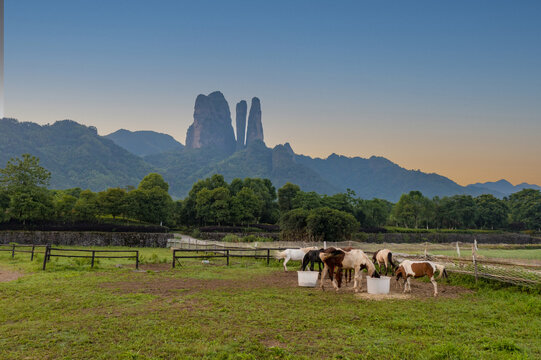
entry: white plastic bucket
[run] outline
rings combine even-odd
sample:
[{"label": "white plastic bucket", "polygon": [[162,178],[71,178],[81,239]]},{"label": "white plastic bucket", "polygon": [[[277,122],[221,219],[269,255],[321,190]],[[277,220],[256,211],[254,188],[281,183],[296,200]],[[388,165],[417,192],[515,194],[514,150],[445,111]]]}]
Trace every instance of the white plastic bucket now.
[{"label": "white plastic bucket", "polygon": [[315,271],[297,271],[298,275],[298,285],[304,287],[315,287],[317,283],[319,272]]},{"label": "white plastic bucket", "polygon": [[383,276],[379,278],[375,278],[367,277],[367,292],[371,294],[388,294],[390,290],[390,281],[391,277]]}]

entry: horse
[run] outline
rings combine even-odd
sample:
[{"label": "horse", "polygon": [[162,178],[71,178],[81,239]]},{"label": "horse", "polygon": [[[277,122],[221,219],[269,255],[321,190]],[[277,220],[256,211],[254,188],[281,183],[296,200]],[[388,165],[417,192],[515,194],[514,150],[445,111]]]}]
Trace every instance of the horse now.
[{"label": "horse", "polygon": [[376,270],[374,265],[366,254],[362,250],[354,249],[347,251],[331,247],[320,253],[320,257],[324,264],[324,268],[322,273],[320,286],[323,291],[324,289],[324,281],[326,273],[333,274],[334,272],[334,268],[337,267],[337,273],[334,280],[331,278],[335,290],[338,291],[342,280],[342,270],[352,269],[355,271],[353,288],[355,292],[358,292],[362,279],[362,275],[361,270],[366,268],[370,276],[373,277],[379,278],[379,274]]},{"label": "horse", "polygon": [[320,252],[324,250],[325,249],[321,249],[317,250],[311,250],[306,253],[303,258],[302,263],[302,271],[306,271],[305,270],[309,263],[310,263],[310,270],[314,272],[314,263],[318,263],[318,270],[320,274],[321,272],[321,265],[323,264],[320,258],[319,257]]},{"label": "horse", "polygon": [[275,253],[275,258],[279,260],[284,258],[284,264],[283,262],[284,269],[287,273],[287,267],[286,265],[289,260],[298,260],[302,261],[306,253],[311,250],[315,250],[318,248],[316,247],[305,247],[307,248],[293,249],[287,249],[283,251]]},{"label": "horse", "polygon": [[[388,271],[391,270],[391,275],[396,268],[396,265],[393,263],[391,250],[387,249],[381,249],[383,250],[378,250],[374,253],[373,258],[373,262],[378,264],[379,268],[381,274],[387,275]],[[384,264],[385,268],[385,272],[382,272],[382,268]],[[388,266],[390,265],[391,267]]]},{"label": "horse", "polygon": [[434,274],[439,271],[438,279],[441,279],[443,275],[446,279],[448,276],[444,265],[439,264],[429,261],[418,261],[404,260],[399,264],[398,268],[395,272],[397,282],[402,276],[404,279],[404,294],[406,291],[411,292],[410,278],[412,277],[417,278],[425,276],[429,277],[434,287],[434,296],[438,295],[437,287],[437,283],[435,279]]}]

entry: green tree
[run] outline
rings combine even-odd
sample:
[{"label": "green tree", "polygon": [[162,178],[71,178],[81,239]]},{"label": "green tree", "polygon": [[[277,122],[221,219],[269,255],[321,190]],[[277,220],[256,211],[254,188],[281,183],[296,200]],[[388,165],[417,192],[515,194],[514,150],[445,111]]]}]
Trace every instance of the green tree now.
[{"label": "green tree", "polygon": [[166,192],[168,192],[169,188],[169,184],[165,181],[161,175],[156,173],[151,173],[147,175],[141,180],[141,181],[138,187],[138,189],[143,190],[150,190],[156,187],[160,188]]},{"label": "green tree", "polygon": [[119,188],[110,188],[105,191],[99,192],[98,195],[98,201],[100,212],[105,215],[108,214],[112,215],[114,220],[118,216],[125,213],[127,209],[126,194],[126,190]]},{"label": "green tree", "polygon": [[52,198],[51,194],[47,188],[51,175],[49,171],[39,165],[39,159],[29,154],[23,154],[21,158],[13,158],[8,161],[6,167],[0,170],[0,186],[10,198],[9,206],[3,217],[10,217],[22,221],[24,224],[26,221],[43,220],[51,217],[53,212]]},{"label": "green tree", "polygon": [[0,222],[4,222],[9,220],[8,214],[8,210],[10,202],[10,198],[7,192],[7,191],[0,189]]},{"label": "green tree", "polygon": [[293,202],[298,193],[301,191],[299,186],[288,182],[278,190],[278,207],[281,212],[286,212],[292,210],[294,206]]},{"label": "green tree", "polygon": [[74,196],[67,194],[65,194],[60,197],[55,198],[54,203],[54,211],[57,219],[64,221],[72,221],[75,216],[75,205],[78,199]]},{"label": "green tree", "polygon": [[307,238],[307,232],[306,228],[307,224],[307,219],[309,214],[308,210],[301,208],[297,208],[284,213],[282,213],[279,223],[280,224],[281,234],[282,238],[286,240],[299,240]]},{"label": "green tree", "polygon": [[26,221],[46,220],[51,218],[53,214],[53,206],[52,197],[47,189],[40,187],[31,187],[24,191],[15,191],[11,194],[9,207],[8,210],[8,216],[26,223]]},{"label": "green tree", "polygon": [[541,193],[539,190],[529,189],[524,189],[509,196],[508,203],[510,211],[511,222],[516,223],[522,223],[528,229],[541,229]]},{"label": "green tree", "polygon": [[326,241],[339,241],[350,238],[354,231],[358,230],[360,225],[352,215],[348,213],[326,207],[323,207],[311,210],[306,220],[307,225],[306,227],[307,231],[311,238]]},{"label": "green tree", "polygon": [[490,194],[479,195],[475,200],[478,215],[477,218],[477,227],[487,229],[502,228],[506,225],[508,214],[508,208],[504,201],[497,198]]},{"label": "green tree", "polygon": [[94,221],[97,216],[99,211],[98,204],[98,195],[90,190],[85,190],[80,193],[78,198],[73,208],[74,214],[75,219],[81,221]]},{"label": "green tree", "polygon": [[6,167],[0,170],[0,187],[4,188],[10,193],[27,190],[33,187],[46,187],[49,183],[51,173],[39,165],[39,159],[36,157],[29,154],[23,154],[22,159],[18,158],[13,158],[8,161]]},{"label": "green tree", "polygon": [[234,196],[232,197],[231,204],[231,221],[236,224],[248,224],[252,222],[256,222],[258,219],[258,215],[262,206],[262,201],[254,192],[251,188],[244,187]]},{"label": "green tree", "polygon": [[428,228],[428,219],[430,212],[430,200],[422,195],[421,191],[411,191],[407,194],[403,194],[398,202],[393,209],[393,216],[400,225],[417,228],[422,223],[426,223]]}]

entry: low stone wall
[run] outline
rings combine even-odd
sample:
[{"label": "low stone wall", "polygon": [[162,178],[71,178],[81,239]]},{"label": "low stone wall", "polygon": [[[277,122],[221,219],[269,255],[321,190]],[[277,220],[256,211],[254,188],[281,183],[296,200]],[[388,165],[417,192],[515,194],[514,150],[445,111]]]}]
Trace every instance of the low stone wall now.
[{"label": "low stone wall", "polygon": [[166,247],[168,239],[174,238],[174,234],[170,233],[143,233],[121,232],[75,232],[31,231],[0,231],[0,244],[16,243],[21,244],[29,244],[44,245],[48,244],[55,245],[80,246],[118,246],[141,247]]}]

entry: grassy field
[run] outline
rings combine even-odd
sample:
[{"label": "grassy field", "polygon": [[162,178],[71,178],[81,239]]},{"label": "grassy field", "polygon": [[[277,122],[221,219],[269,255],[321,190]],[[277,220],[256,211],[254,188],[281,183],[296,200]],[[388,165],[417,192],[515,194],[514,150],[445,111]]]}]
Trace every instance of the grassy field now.
[{"label": "grassy field", "polygon": [[[92,271],[86,259],[53,259],[46,272],[39,270],[43,257],[30,262],[28,254],[17,255],[13,260],[8,253],[0,253],[0,271],[18,272],[23,276],[13,281],[0,283],[0,359],[173,359],[196,358],[219,359],[315,359],[324,358],[347,359],[468,359],[475,358],[498,359],[541,358],[541,297],[538,293],[482,282],[476,285],[469,278],[454,276],[440,286],[441,297],[424,296],[406,300],[373,301],[360,299],[347,289],[340,293],[295,287],[296,272],[285,274],[274,260],[269,267],[262,261],[235,259],[229,268],[222,259],[211,260],[211,265],[203,265],[199,260],[185,261],[180,269],[170,270],[170,251],[166,249],[141,249],[145,271],[134,272],[132,260],[101,260]],[[428,283],[415,282],[413,290],[420,289]]]}]

